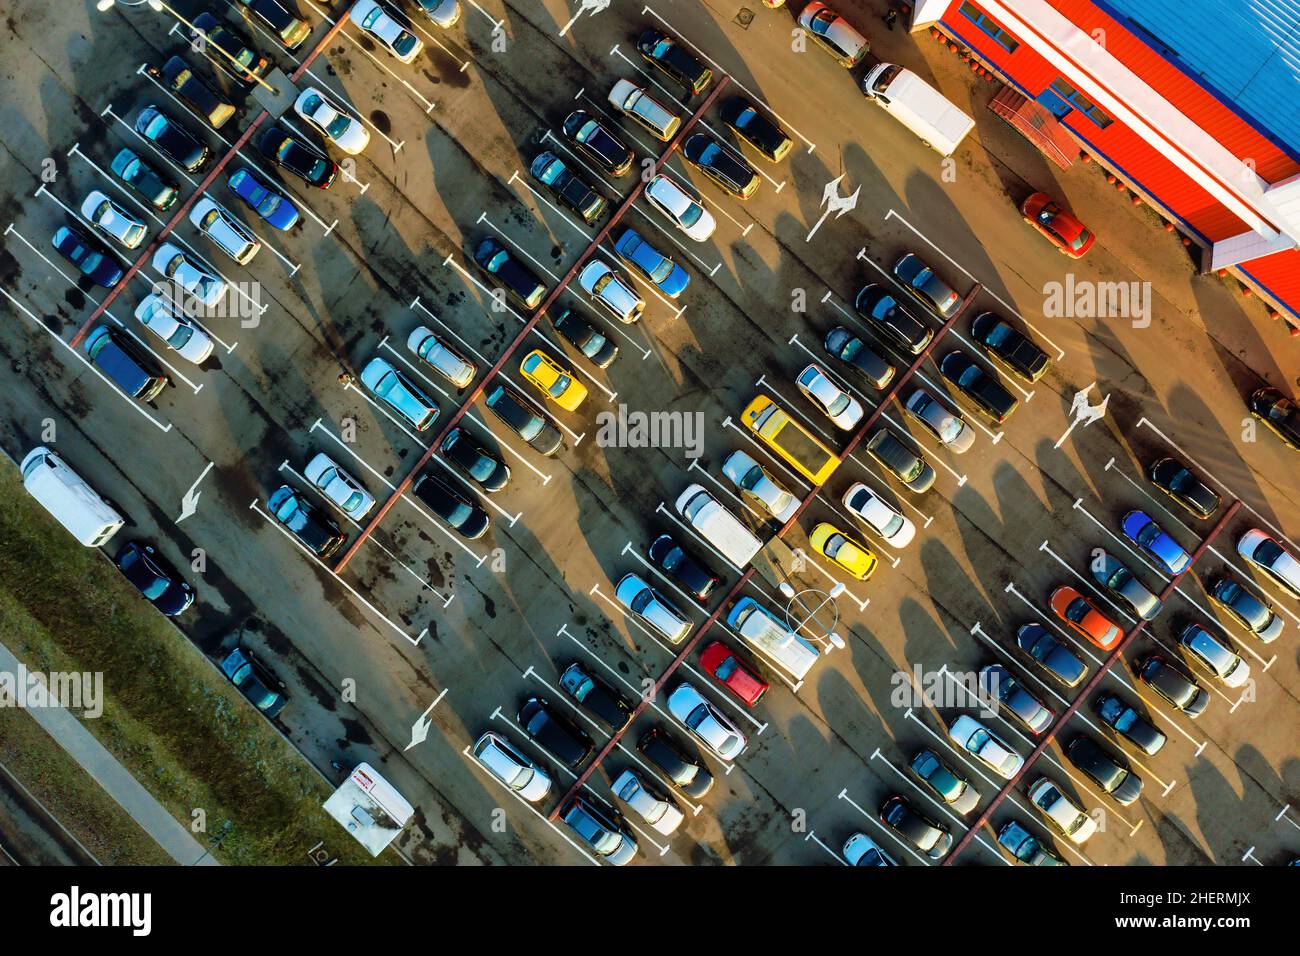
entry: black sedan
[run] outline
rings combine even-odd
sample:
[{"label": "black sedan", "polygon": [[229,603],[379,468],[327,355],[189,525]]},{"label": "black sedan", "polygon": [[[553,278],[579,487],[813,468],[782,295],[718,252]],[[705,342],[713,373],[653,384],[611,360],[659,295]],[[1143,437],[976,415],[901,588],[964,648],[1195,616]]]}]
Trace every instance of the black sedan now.
[{"label": "black sedan", "polygon": [[1249,407],[1251,414],[1261,421],[1291,448],[1300,450],[1300,406],[1276,388],[1266,387],[1257,390],[1250,396]]},{"label": "black sedan", "polygon": [[1075,687],[1086,676],[1087,668],[1082,660],[1040,624],[1030,623],[1021,626],[1017,633],[1017,644],[1020,649],[1053,677],[1067,687]]},{"label": "black sedan", "polygon": [[713,72],[689,52],[678,41],[661,30],[649,28],[641,32],[636,45],[638,51],[648,63],[685,88],[693,95],[701,92],[710,84]]},{"label": "black sedan", "polygon": [[783,129],[761,113],[752,102],[742,96],[733,96],[726,101],[721,110],[721,118],[737,135],[770,161],[778,162],[785,157],[793,146],[793,142]]},{"label": "black sedan", "polygon": [[557,332],[599,368],[607,368],[619,354],[619,348],[604,334],[591,325],[569,308],[565,308],[551,320]]},{"label": "black sedan", "polygon": [[686,590],[700,601],[706,600],[721,583],[721,579],[709,571],[689,554],[667,533],[656,538],[649,547],[647,553],[650,560],[674,579]]},{"label": "black sedan", "polygon": [[842,326],[836,326],[827,333],[822,346],[826,352],[856,369],[878,390],[886,388],[892,380],[896,370],[890,363],[864,344],[862,340]]},{"label": "black sedan", "polygon": [[267,505],[273,517],[296,536],[313,554],[322,559],[332,556],[344,542],[345,536],[327,513],[288,485],[282,485],[268,498]]},{"label": "black sedan", "polygon": [[608,208],[608,201],[580,176],[568,168],[563,160],[550,151],[543,151],[536,156],[530,165],[530,174],[546,187],[559,203],[575,212],[587,225],[592,225],[602,217]]},{"label": "black sedan", "polygon": [[471,540],[482,537],[489,528],[490,520],[486,511],[451,487],[448,483],[432,474],[426,472],[417,478],[411,489],[416,497],[454,530],[464,537]]},{"label": "black sedan", "polygon": [[982,312],[971,322],[971,336],[991,357],[1017,376],[1029,383],[1037,382],[1045,373],[1049,365],[1049,359],[1046,353],[1022,333],[994,313]]},{"label": "black sedan", "polygon": [[881,821],[933,860],[941,859],[952,847],[952,835],[947,828],[916,810],[904,797],[896,795],[891,797],[880,807],[879,816]]},{"label": "black sedan", "polygon": [[949,318],[960,308],[961,300],[957,293],[914,253],[905,253],[893,267],[893,274],[905,288],[921,302],[943,318]]},{"label": "black sedan", "polygon": [[562,689],[613,730],[621,730],[631,718],[632,706],[612,687],[578,662],[573,662],[560,674],[560,685]]},{"label": "black sedan", "polygon": [[206,37],[205,41],[226,55],[221,58],[226,66],[239,70],[241,78],[250,83],[265,75],[270,66],[270,59],[257,53],[251,42],[242,33],[230,26],[220,23],[212,13],[205,11],[194,17],[193,24]]},{"label": "black sedan", "polygon": [[1018,401],[997,379],[979,366],[961,350],[954,350],[944,357],[939,366],[941,374],[974,403],[978,411],[998,425],[1002,425],[1018,405]]},{"label": "black sedan", "polygon": [[696,758],[690,757],[678,742],[658,727],[653,727],[642,734],[637,743],[637,749],[686,795],[694,799],[702,798],[712,787],[714,779]]},{"label": "black sedan", "polygon": [[257,147],[260,153],[281,167],[297,176],[310,186],[323,189],[327,188],[335,181],[339,167],[316,149],[277,126],[273,124],[257,138]]},{"label": "black sedan", "polygon": [[168,116],[157,105],[149,105],[143,109],[137,117],[134,126],[135,130],[188,172],[196,172],[205,166],[210,158],[210,150],[179,123]]},{"label": "black sedan", "polygon": [[1066,755],[1071,763],[1123,806],[1131,805],[1141,796],[1143,780],[1133,772],[1123,757],[1107,751],[1090,738],[1082,735],[1076,735],[1066,748]]},{"label": "black sedan", "polygon": [[221,129],[235,114],[235,107],[199,78],[188,63],[181,57],[171,56],[161,70],[150,66],[146,71],[200,115],[215,129]]},{"label": "black sedan", "polygon": [[182,613],[192,605],[195,595],[193,589],[157,551],[153,545],[138,541],[130,541],[118,553],[114,562],[124,576],[165,616],[174,617]]},{"label": "black sedan", "polygon": [[160,175],[134,151],[128,148],[122,148],[115,156],[110,165],[111,171],[138,193],[156,209],[164,211],[172,207],[177,201],[179,194],[177,186]]},{"label": "black sedan", "polygon": [[1223,577],[1214,582],[1209,592],[1210,599],[1227,613],[1240,625],[1264,643],[1270,643],[1278,637],[1283,629],[1284,622],[1269,605],[1255,596],[1231,578]]},{"label": "black sedan", "polygon": [[991,701],[996,701],[999,708],[1033,734],[1037,735],[1049,728],[1055,718],[1054,712],[1044,704],[1012,675],[1008,669],[998,663],[984,667],[979,674],[979,684],[982,694]]},{"label": "black sedan", "polygon": [[868,284],[860,290],[855,299],[854,306],[858,314],[890,343],[914,355],[919,353],[933,340],[934,330],[905,310],[897,300],[877,284]]},{"label": "black sedan", "polygon": [[582,153],[615,176],[625,175],[630,169],[634,159],[634,153],[588,113],[582,110],[574,110],[564,121],[562,130],[566,138]]},{"label": "black sedan", "polygon": [[485,237],[474,247],[472,255],[474,261],[483,272],[501,284],[509,295],[530,311],[538,307],[546,292],[546,287],[534,273],[520,262],[498,239],[490,235]]},{"label": "black sedan", "polygon": [[526,735],[553,756],[571,769],[582,763],[593,751],[593,741],[584,731],[560,713],[544,698],[530,697],[522,705],[517,715],[517,721]]},{"label": "black sedan", "polygon": [[1134,663],[1137,678],[1191,718],[1199,716],[1209,704],[1210,695],[1189,674],[1160,654],[1153,654]]},{"label": "black sedan", "polygon": [[274,718],[287,706],[288,698],[284,693],[273,688],[282,687],[283,683],[273,676],[251,654],[240,647],[236,647],[220,664],[221,670],[255,707],[269,718]]},{"label": "black sedan", "polygon": [[487,395],[486,404],[490,411],[537,451],[549,457],[554,455],[562,445],[562,434],[546,417],[535,410],[533,405],[507,387],[498,385]]},{"label": "black sedan", "polygon": [[683,157],[723,190],[740,199],[749,199],[759,187],[760,179],[756,171],[741,157],[706,133],[695,133],[686,140],[682,147]]},{"label": "black sedan", "polygon": [[1151,465],[1148,471],[1149,480],[1189,512],[1204,520],[1210,518],[1221,504],[1220,496],[1205,485],[1184,463],[1173,457],[1166,457],[1158,460]]},{"label": "black sedan", "polygon": [[503,489],[509,480],[510,470],[505,463],[488,452],[470,436],[464,428],[458,426],[453,428],[444,439],[440,447],[442,454],[464,471],[487,492],[494,493]]},{"label": "black sedan", "polygon": [[1167,743],[1167,737],[1161,732],[1145,717],[1117,695],[1112,693],[1105,693],[1096,697],[1093,702],[1094,709],[1102,721],[1148,756],[1154,756]]}]

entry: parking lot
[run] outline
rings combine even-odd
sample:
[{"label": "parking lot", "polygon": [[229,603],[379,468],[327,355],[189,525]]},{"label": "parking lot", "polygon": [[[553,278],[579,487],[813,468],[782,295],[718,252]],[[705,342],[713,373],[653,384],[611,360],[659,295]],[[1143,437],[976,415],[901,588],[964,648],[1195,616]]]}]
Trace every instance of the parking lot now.
[{"label": "parking lot", "polygon": [[[895,792],[960,837],[966,826],[907,771],[915,750],[930,747],[989,799],[1004,782],[949,740],[944,727],[974,702],[964,676],[1000,663],[1058,715],[1074,697],[1014,647],[1019,626],[1038,622],[1095,671],[1107,654],[1066,628],[1047,603],[1057,586],[1074,586],[1126,632],[1137,617],[1088,574],[1096,547],[1107,550],[1156,593],[1171,577],[1122,533],[1121,518],[1145,510],[1190,554],[1214,523],[1183,511],[1145,478],[1154,459],[1179,456],[1237,512],[1101,686],[1150,716],[1169,741],[1153,758],[1132,751],[1085,705],[959,859],[1009,865],[995,829],[1014,817],[1044,840],[1053,836],[1024,791],[1045,774],[1097,819],[1101,831],[1082,846],[1054,841],[1069,864],[1280,864],[1300,851],[1295,730],[1300,720],[1300,602],[1244,564],[1235,543],[1257,527],[1297,552],[1296,454],[1263,429],[1246,439],[1244,396],[1260,384],[1293,387],[1300,359],[1265,339],[1231,296],[1204,285],[1153,283],[1152,322],[1043,316],[1043,287],[1071,272],[1082,281],[1141,279],[1118,211],[1076,208],[1100,233],[1089,258],[1069,265],[1015,211],[1021,192],[1066,190],[1028,147],[997,155],[1007,136],[947,64],[900,33],[877,37],[878,10],[843,8],[876,42],[979,117],[950,181],[941,159],[865,101],[843,69],[817,49],[790,50],[791,12],[758,8],[747,26],[683,0],[657,0],[580,15],[565,1],[464,3],[460,22],[445,31],[411,14],[425,51],[407,66],[346,23],[313,61],[304,58],[348,8],[297,0],[313,35],[292,53],[226,2],[177,4],[186,17],[211,6],[279,64],[363,122],[371,140],[356,158],[328,149],[343,170],[329,190],[312,190],[245,143],[205,191],[235,213],[266,247],[247,265],[235,263],[184,218],[168,238],[231,285],[227,315],[202,320],[216,348],[200,367],[179,358],[132,316],[158,276],[146,263],[99,318],[151,353],[172,383],[149,405],[126,396],[72,344],[107,291],[85,285],[49,242],[58,226],[79,223],[82,198],[97,188],[140,215],[150,234],[137,251],[104,242],[125,269],[173,214],[152,209],[108,170],[125,145],[174,179],[185,201],[201,183],[134,131],[138,111],[155,103],[223,156],[260,111],[250,88],[190,50],[186,28],[148,8],[25,10],[2,35],[12,90],[0,107],[2,349],[12,381],[0,400],[0,445],[17,460],[38,443],[51,446],[132,519],[125,535],[155,540],[199,592],[180,628],[214,658],[242,640],[286,683],[291,702],[277,723],[315,766],[365,759],[383,770],[419,811],[400,845],[414,862],[599,864],[552,811],[577,776],[525,738],[514,718],[524,699],[542,696],[603,746],[611,733],[560,689],[560,673],[575,660],[634,703],[680,653],[614,597],[622,576],[634,571],[700,626],[743,574],[681,520],[672,503],[695,482],[768,537],[782,526],[734,488],[721,463],[743,449],[800,500],[816,491],[785,540],[806,558],[793,584],[833,599],[843,640],[800,681],[754,653],[723,622],[710,630],[772,686],[750,709],[687,655],[667,684],[688,681],[749,739],[734,762],[692,749],[716,785],[699,799],[677,790],[635,745],[656,726],[691,749],[691,736],[657,694],[581,786],[596,807],[616,806],[609,782],[630,768],[677,801],[687,822],[668,837],[631,816],[643,862],[835,864],[849,835],[865,831],[904,866],[933,863],[878,822],[877,808]],[[891,267],[907,251],[922,257],[964,299],[962,314],[878,419],[936,468],[931,491],[910,493],[858,445],[819,490],[740,425],[742,409],[765,393],[836,453],[849,441],[795,386],[795,375],[814,361],[873,415],[882,397],[821,346],[836,325],[860,335],[902,374],[915,357],[885,342],[853,308],[859,288],[873,282],[902,298]],[[571,281],[537,323],[474,265],[473,247],[490,234],[552,290],[593,254],[618,265],[612,239],[559,205],[528,171],[538,152],[552,150],[589,181],[621,219],[690,275],[676,300],[623,267],[647,303],[640,322],[619,324]],[[607,104],[614,80],[630,79],[750,160],[763,178],[753,198],[736,200]],[[718,227],[706,243],[689,240],[644,199],[638,172],[616,179],[575,151],[561,124],[581,108],[698,195]],[[1131,666],[1154,651],[1178,660],[1177,635],[1188,622],[1231,637],[1254,679],[1234,690],[1188,664],[1212,700],[1195,721],[1153,693]],[[536,807],[514,797],[472,757],[473,742],[491,729],[552,769],[556,788]],[[1003,373],[971,339],[970,319],[994,310],[1043,347],[1052,366],[1032,385]],[[242,109],[214,131],[144,70],[179,52]],[[1145,781],[1140,801],[1121,807],[1067,760],[1061,746],[1079,732],[1109,744]],[[717,103],[650,72],[634,45],[644,27],[665,29],[713,69]],[[283,483],[331,513],[348,540],[333,557],[318,558],[271,516],[267,498]],[[1003,425],[981,417],[937,368],[954,349],[1003,381],[1020,404]],[[507,487],[489,494],[430,446],[470,395],[460,428],[511,469]],[[1211,603],[1206,590],[1225,572],[1277,609],[1285,629],[1271,645],[1247,635]],[[382,358],[434,399],[440,418],[417,432],[359,380],[371,359]],[[763,162],[719,118],[722,100],[745,95],[795,140],[782,163]],[[405,487],[415,465],[488,514],[488,534],[467,541]],[[516,435],[486,405],[492,388],[505,384],[558,426],[564,447],[547,457]],[[668,532],[724,580],[707,600],[696,600],[646,558],[647,546]],[[915,540],[895,550],[847,513],[841,497],[862,481],[916,524]],[[230,193],[225,175],[243,166],[282,191],[303,215],[293,231],[271,229]],[[317,492],[303,471],[316,453],[326,452],[384,507],[353,520]],[[955,455],[903,412],[902,399],[919,385],[972,425],[974,447]],[[819,521],[851,532],[881,559],[869,581],[854,580],[808,543]],[[589,390],[578,411],[563,411],[522,377],[519,360],[539,348]],[[417,327],[429,327],[477,367],[471,384],[458,390],[406,347]],[[668,413],[698,429],[698,442],[645,443],[604,423],[634,413]],[[562,337],[551,320],[565,306],[620,348],[602,370]],[[737,594],[780,609],[779,583],[758,573]],[[1036,742],[1018,723],[980,717],[1022,755]],[[851,213],[827,216],[826,185],[841,177],[835,196],[861,189]],[[1078,393],[1106,415],[1070,429]],[[407,748],[422,716],[434,725],[426,742]],[[182,500],[197,489],[197,511],[178,522]],[[314,139],[292,113],[284,125]],[[944,321],[915,305],[935,331]]]}]

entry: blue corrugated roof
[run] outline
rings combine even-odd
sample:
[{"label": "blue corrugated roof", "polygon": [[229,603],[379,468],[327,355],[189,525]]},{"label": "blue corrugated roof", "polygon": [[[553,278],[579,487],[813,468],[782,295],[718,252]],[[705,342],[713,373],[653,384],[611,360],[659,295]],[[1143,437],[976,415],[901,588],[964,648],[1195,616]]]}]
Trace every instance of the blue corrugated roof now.
[{"label": "blue corrugated roof", "polygon": [[1156,49],[1213,90],[1220,97],[1296,156],[1300,156],[1300,0],[1103,0],[1098,4],[1142,35]]}]

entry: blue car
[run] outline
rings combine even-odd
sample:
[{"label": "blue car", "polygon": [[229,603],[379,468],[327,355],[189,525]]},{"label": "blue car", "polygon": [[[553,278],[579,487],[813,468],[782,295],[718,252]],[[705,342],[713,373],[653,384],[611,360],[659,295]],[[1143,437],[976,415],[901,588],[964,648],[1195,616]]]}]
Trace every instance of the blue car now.
[{"label": "blue car", "polygon": [[654,284],[664,295],[675,299],[686,289],[690,276],[682,267],[660,253],[632,228],[624,228],[615,242],[614,248],[618,256],[631,266],[648,281]]},{"label": "blue car", "polygon": [[91,282],[105,288],[111,288],[122,279],[124,272],[120,265],[95,242],[76,229],[62,225],[52,237],[53,248],[66,258]]},{"label": "blue car", "polygon": [[228,177],[228,186],[244,203],[255,211],[262,219],[275,228],[286,231],[292,229],[299,221],[299,212],[288,199],[245,168],[241,168]]},{"label": "blue car", "polygon": [[1144,512],[1136,510],[1126,514],[1122,521],[1122,530],[1126,536],[1158,561],[1169,573],[1174,575],[1182,573],[1190,563],[1190,556],[1175,540],[1162,529]]}]

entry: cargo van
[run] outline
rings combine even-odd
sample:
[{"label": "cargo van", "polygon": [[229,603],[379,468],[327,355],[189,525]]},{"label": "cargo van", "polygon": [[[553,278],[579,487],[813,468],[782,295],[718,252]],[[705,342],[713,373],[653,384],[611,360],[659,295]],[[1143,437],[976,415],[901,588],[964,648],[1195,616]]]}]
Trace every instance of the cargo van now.
[{"label": "cargo van", "polygon": [[753,399],[741,415],[742,423],[786,462],[815,485],[824,484],[839,465],[839,458],[765,394],[760,394]]},{"label": "cargo van", "polygon": [[98,547],[106,543],[124,524],[124,518],[54,453],[44,446],[37,446],[26,455],[20,466],[25,489],[82,544],[89,547]]},{"label": "cargo van", "polygon": [[697,532],[737,568],[743,568],[751,562],[762,546],[760,541],[744,524],[705,489],[697,483],[693,483],[682,492],[675,504],[676,510]]},{"label": "cargo van", "polygon": [[803,679],[821,655],[815,645],[796,634],[776,615],[749,597],[743,597],[735,603],[727,617],[727,624],[758,653],[775,663],[797,680]]},{"label": "cargo van", "polygon": [[913,72],[895,64],[880,63],[869,71],[863,81],[863,93],[915,134],[927,145],[945,157],[949,156],[974,126],[974,120],[963,112]]}]

